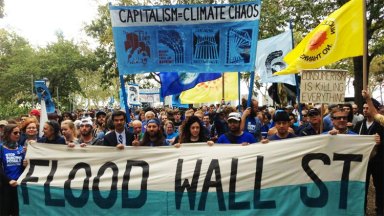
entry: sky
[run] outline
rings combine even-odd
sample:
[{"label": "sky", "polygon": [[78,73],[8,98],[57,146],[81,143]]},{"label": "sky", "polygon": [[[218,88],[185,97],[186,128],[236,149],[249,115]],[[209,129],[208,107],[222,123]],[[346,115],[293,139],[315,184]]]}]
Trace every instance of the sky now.
[{"label": "sky", "polygon": [[98,3],[96,0],[5,0],[5,15],[3,19],[0,19],[0,28],[5,28],[14,31],[19,35],[27,39],[33,46],[44,46],[52,42],[56,41],[56,32],[59,31],[63,32],[65,39],[73,39],[77,42],[84,40],[92,41],[90,40],[82,29],[86,23],[90,23],[96,16]]}]

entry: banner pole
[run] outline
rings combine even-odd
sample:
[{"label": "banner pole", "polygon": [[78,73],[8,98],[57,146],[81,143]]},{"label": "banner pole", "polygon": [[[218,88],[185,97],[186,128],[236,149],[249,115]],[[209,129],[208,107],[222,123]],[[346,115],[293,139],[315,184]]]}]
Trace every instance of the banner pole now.
[{"label": "banner pole", "polygon": [[131,121],[130,116],[130,112],[127,101],[127,97],[125,85],[124,77],[123,75],[119,75],[121,88],[123,100],[124,100],[123,102],[125,107],[126,115],[127,122],[125,123],[129,123]]},{"label": "banner pole", "polygon": [[251,71],[250,74],[250,85],[248,97],[247,103],[247,107],[251,107],[251,101],[253,93],[254,81],[255,72],[253,71]]},{"label": "banner pole", "polygon": [[364,0],[362,1],[363,15],[363,90],[367,90],[368,80],[368,78],[367,73],[368,75],[367,56],[368,49],[367,42],[367,38],[366,19],[366,1]]},{"label": "banner pole", "polygon": [[222,100],[226,101],[225,100],[225,96],[224,89],[224,73],[222,73]]},{"label": "banner pole", "polygon": [[241,98],[240,89],[240,83],[241,75],[239,70],[238,75],[238,99],[239,103],[238,101],[239,106],[238,111],[241,112],[241,100],[240,96]]},{"label": "banner pole", "polygon": [[[295,75],[296,91],[296,96],[298,104],[298,112],[299,112],[298,114],[300,118],[301,121],[303,119],[302,114],[302,110],[300,100],[300,93],[299,78],[297,72]],[[292,20],[290,20],[289,25],[291,32],[292,49],[294,48],[294,44],[293,29]]]}]

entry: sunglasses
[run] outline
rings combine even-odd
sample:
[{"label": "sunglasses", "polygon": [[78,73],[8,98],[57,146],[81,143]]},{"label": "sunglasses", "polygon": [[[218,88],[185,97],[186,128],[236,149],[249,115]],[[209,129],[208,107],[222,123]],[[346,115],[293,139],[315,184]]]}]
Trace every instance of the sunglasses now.
[{"label": "sunglasses", "polygon": [[21,133],[19,132],[13,132],[13,135],[19,135]]},{"label": "sunglasses", "polygon": [[340,119],[347,120],[347,116],[334,116],[333,119],[338,120],[342,120]]}]

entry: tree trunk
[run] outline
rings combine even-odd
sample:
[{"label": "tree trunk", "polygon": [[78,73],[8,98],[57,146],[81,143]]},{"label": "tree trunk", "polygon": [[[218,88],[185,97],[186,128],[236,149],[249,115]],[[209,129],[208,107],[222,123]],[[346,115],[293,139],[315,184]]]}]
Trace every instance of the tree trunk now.
[{"label": "tree trunk", "polygon": [[[359,110],[359,112],[362,113],[362,108],[365,101],[364,100],[361,93],[363,89],[363,56],[353,57],[354,71],[354,79],[353,83],[354,89],[354,96],[355,94],[354,101],[356,105],[357,103]],[[367,82],[368,82],[369,72],[368,67],[369,69],[370,59],[368,59],[367,66]],[[367,84],[368,87],[368,83]]]}]

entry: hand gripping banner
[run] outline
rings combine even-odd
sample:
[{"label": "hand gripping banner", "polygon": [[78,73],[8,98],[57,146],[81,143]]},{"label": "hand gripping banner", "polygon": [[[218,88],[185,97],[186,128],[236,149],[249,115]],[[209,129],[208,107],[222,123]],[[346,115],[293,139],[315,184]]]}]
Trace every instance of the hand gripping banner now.
[{"label": "hand gripping banner", "polygon": [[38,144],[29,144],[26,157],[30,163],[18,181],[19,200],[21,215],[195,215],[364,215],[364,201],[366,170],[370,154],[374,146],[374,136],[331,135],[320,135],[272,142],[268,144],[252,144],[247,146],[224,144],[216,144],[210,147],[205,144],[186,144],[179,148],[168,147],[126,147],[123,151],[112,147],[95,146],[68,148],[64,145]]},{"label": "hand gripping banner", "polygon": [[111,20],[119,71],[120,75],[129,74],[164,71],[205,73],[210,72],[216,73],[230,71],[254,71],[261,4],[259,0],[235,4],[199,5],[139,6],[110,6]]}]

